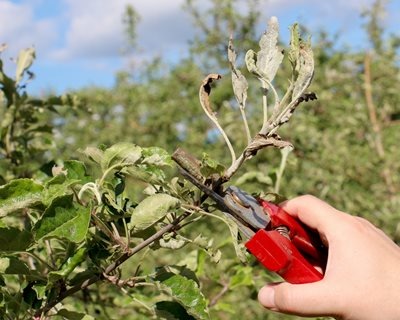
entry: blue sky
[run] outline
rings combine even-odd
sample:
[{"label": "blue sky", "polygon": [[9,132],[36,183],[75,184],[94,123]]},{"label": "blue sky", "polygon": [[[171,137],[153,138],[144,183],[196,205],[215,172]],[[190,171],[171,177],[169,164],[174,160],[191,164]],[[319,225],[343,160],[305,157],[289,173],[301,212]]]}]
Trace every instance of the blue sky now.
[{"label": "blue sky", "polygon": [[[8,43],[8,48],[2,55],[10,72],[14,66],[9,57],[16,57],[18,50],[34,45],[38,55],[33,69],[37,78],[29,84],[28,91],[35,94],[45,93],[51,90],[58,93],[91,85],[108,86],[113,85],[116,72],[127,66],[127,60],[122,53],[125,43],[122,20],[124,9],[128,3],[136,9],[141,17],[138,27],[138,50],[129,58],[139,64],[146,58],[162,54],[168,61],[176,61],[187,53],[187,43],[195,33],[189,17],[182,9],[183,0],[0,0],[0,43]],[[332,33],[341,32],[340,45],[350,45],[356,48],[365,48],[366,38],[361,28],[363,21],[360,17],[361,10],[369,6],[374,0],[264,0],[260,6],[265,22],[272,15],[277,16],[280,22],[282,38],[287,44],[288,26],[297,21],[306,26],[312,32],[322,27]],[[388,1],[388,11],[383,20],[388,31],[399,34],[397,21],[400,21],[400,1]],[[207,0],[197,1],[204,4]],[[264,26],[260,26],[261,33]]]}]

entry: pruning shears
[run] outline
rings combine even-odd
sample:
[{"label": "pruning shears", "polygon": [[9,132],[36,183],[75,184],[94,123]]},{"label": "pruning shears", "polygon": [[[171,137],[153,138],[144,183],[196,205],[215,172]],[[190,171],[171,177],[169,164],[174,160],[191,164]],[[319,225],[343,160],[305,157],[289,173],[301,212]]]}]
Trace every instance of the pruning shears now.
[{"label": "pruning shears", "polygon": [[[277,273],[288,282],[294,284],[315,282],[322,279],[327,257],[327,249],[322,243],[318,235],[290,215],[280,207],[263,199],[254,197],[235,186],[230,186],[224,189],[220,186],[215,190],[205,184],[178,164],[181,174],[188,180],[214,201],[220,210],[237,224],[248,251],[267,269]],[[315,267],[319,267],[320,271]]]}]

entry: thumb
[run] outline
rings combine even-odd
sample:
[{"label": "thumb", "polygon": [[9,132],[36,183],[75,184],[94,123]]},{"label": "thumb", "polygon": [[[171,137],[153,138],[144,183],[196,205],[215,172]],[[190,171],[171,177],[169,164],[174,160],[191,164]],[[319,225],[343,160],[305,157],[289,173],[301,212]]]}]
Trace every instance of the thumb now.
[{"label": "thumb", "polygon": [[312,316],[335,315],[338,305],[335,301],[337,297],[329,292],[323,282],[318,282],[306,284],[291,284],[284,282],[282,283],[277,283],[269,284],[260,289],[258,296],[259,302],[265,307],[271,310],[290,314],[294,314],[302,316]]}]

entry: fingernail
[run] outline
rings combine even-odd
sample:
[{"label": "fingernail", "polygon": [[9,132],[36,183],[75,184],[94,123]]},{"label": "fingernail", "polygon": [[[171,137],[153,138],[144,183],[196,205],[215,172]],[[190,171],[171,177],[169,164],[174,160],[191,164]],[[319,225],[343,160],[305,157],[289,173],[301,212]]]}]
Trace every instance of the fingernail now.
[{"label": "fingernail", "polygon": [[269,286],[265,286],[259,290],[258,299],[259,301],[264,307],[269,308],[274,308],[275,306],[275,291],[273,287]]}]

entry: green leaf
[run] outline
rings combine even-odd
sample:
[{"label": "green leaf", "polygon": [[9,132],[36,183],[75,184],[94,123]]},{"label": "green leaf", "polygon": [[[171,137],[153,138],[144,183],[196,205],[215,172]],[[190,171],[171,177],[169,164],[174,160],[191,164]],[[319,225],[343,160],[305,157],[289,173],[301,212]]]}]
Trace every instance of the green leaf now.
[{"label": "green leaf", "polygon": [[68,179],[67,175],[63,174],[59,174],[47,181],[45,185],[45,188],[42,193],[42,202],[47,206],[55,199],[63,196],[72,194],[73,192],[71,188],[74,184],[80,183],[80,179]]},{"label": "green leaf", "polygon": [[216,174],[221,175],[225,172],[225,167],[221,164],[215,160],[209,157],[209,155],[205,153],[203,153],[201,162],[200,171],[203,176],[207,177],[213,174]]},{"label": "green leaf", "polygon": [[6,216],[9,213],[21,209],[30,207],[41,203],[41,193],[43,186],[37,183],[30,179],[16,179],[5,185],[0,187],[0,217]]},{"label": "green leaf", "polygon": [[143,148],[142,152],[142,156],[143,158],[142,163],[154,165],[159,167],[162,166],[172,166],[173,162],[169,153],[165,150],[159,147],[151,147],[147,148]]},{"label": "green leaf", "polygon": [[57,312],[57,315],[61,316],[69,320],[93,320],[96,319],[91,316],[86,314],[73,311],[70,311],[66,309],[62,309]]},{"label": "green leaf", "polygon": [[87,182],[88,178],[88,174],[87,173],[85,164],[83,162],[75,160],[67,160],[66,162],[65,160],[63,167],[67,172],[67,179],[74,180],[79,180],[83,183]]},{"label": "green leaf", "polygon": [[25,275],[29,275],[30,271],[27,265],[16,257],[1,257],[0,260],[0,274],[12,274]]},{"label": "green leaf", "polygon": [[32,244],[33,240],[33,235],[29,232],[25,230],[20,230],[16,228],[10,227],[12,228],[0,228],[0,252],[9,252],[24,251]]},{"label": "green leaf", "polygon": [[83,152],[87,157],[96,163],[100,164],[101,163],[103,158],[104,152],[98,148],[92,147],[87,147]]},{"label": "green leaf", "polygon": [[116,166],[120,165],[122,166],[127,165],[131,165],[137,162],[141,158],[142,152],[142,148],[131,143],[123,142],[114,145],[104,151],[104,154],[101,160],[101,167],[103,171],[104,171],[112,166]]},{"label": "green leaf", "polygon": [[236,180],[235,185],[241,185],[245,183],[254,182],[256,182],[268,185],[273,185],[273,181],[271,177],[262,172],[258,171],[248,171],[241,176]]},{"label": "green leaf", "polygon": [[239,237],[238,238],[239,233],[238,226],[235,221],[234,221],[224,215],[220,218],[224,219],[229,228],[231,235],[232,242],[237,256],[242,263],[247,262],[246,250],[243,243],[242,243],[238,241]]},{"label": "green leaf", "polygon": [[179,303],[172,301],[161,301],[156,303],[155,307],[155,311],[157,316],[157,319],[176,320],[195,320],[195,318],[188,314],[186,310]]},{"label": "green leaf", "polygon": [[49,272],[48,276],[49,282],[50,283],[52,284],[59,280],[59,279],[66,278],[73,272],[76,267],[86,260],[87,247],[83,247],[79,249],[70,257],[67,260],[62,266],[60,270],[54,271]]},{"label": "green leaf", "polygon": [[132,210],[130,225],[130,229],[134,229],[135,231],[139,231],[148,228],[161,219],[168,213],[176,209],[181,205],[179,199],[173,197],[167,194],[155,194],[148,197],[138,204],[138,206]]},{"label": "green leaf", "polygon": [[90,218],[90,210],[73,202],[73,195],[67,195],[61,197],[55,198],[49,207],[45,211],[41,219],[35,224],[34,229],[36,241],[37,240],[54,237],[67,239],[77,243],[83,241],[86,235],[88,229]]},{"label": "green leaf", "polygon": [[28,48],[20,51],[17,60],[16,79],[16,83],[18,84],[22,78],[26,70],[30,68],[35,58],[35,49],[33,48]]},{"label": "green leaf", "polygon": [[232,289],[242,286],[250,286],[254,285],[253,276],[253,270],[251,267],[247,266],[238,266],[236,271],[237,271],[235,275],[230,278],[229,288]]},{"label": "green leaf", "polygon": [[210,319],[208,312],[206,300],[204,296],[201,292],[196,282],[181,275],[170,273],[164,280],[160,281],[160,289],[164,291],[170,295],[174,300],[182,305],[186,310],[188,314],[192,316],[196,319]]}]

